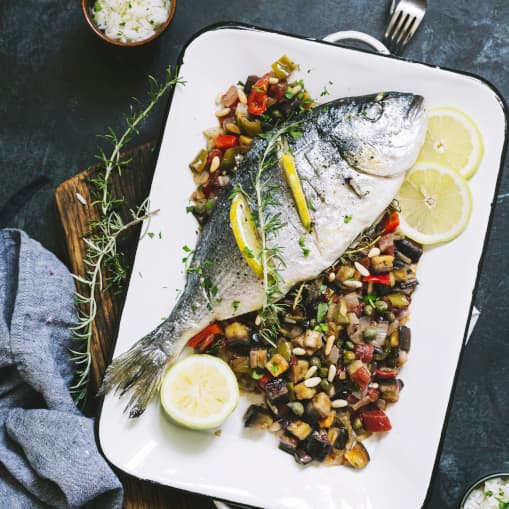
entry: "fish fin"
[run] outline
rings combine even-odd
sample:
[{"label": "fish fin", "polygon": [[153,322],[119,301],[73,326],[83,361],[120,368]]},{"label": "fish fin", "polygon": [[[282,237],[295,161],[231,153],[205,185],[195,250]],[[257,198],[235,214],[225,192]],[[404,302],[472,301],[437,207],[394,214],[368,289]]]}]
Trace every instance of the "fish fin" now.
[{"label": "fish fin", "polygon": [[120,397],[131,395],[123,412],[128,412],[130,418],[139,417],[145,410],[148,404],[160,388],[163,375],[167,366],[174,359],[175,355],[166,351],[163,347],[162,338],[174,333],[174,328],[163,327],[163,324],[139,340],[127,351],[114,359],[106,371],[99,394],[104,394],[112,390],[116,393],[120,391]]}]

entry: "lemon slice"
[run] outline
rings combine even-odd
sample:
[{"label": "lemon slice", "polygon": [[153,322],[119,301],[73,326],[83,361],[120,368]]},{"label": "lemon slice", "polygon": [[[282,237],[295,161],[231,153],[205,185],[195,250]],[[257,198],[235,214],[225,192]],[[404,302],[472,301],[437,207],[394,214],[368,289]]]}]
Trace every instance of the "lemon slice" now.
[{"label": "lemon slice", "polygon": [[162,407],[170,418],[180,425],[191,429],[200,430],[211,429],[221,425],[237,406],[239,398],[239,389],[235,375],[228,365],[219,358],[208,355],[192,355],[177,363],[167,371],[163,379],[160,395]]},{"label": "lemon slice", "polygon": [[399,192],[398,198],[401,209],[400,220],[400,228],[405,235],[423,244],[433,244],[451,240],[459,235],[465,228],[470,218],[472,206],[472,199],[468,182],[453,169],[434,163],[424,162],[417,164],[409,170]]},{"label": "lemon slice", "polygon": [[248,204],[243,194],[239,192],[235,196],[232,201],[230,209],[230,222],[235,239],[240,250],[243,256],[252,270],[259,278],[263,278],[263,268],[258,256],[262,249],[258,231]]},{"label": "lemon slice", "polygon": [[304,227],[308,232],[311,230],[312,222],[311,216],[298,174],[296,168],[294,159],[291,154],[286,153],[281,156],[281,166],[287,183],[290,188],[292,195],[296,205],[299,216]]},{"label": "lemon slice", "polygon": [[471,118],[459,110],[447,107],[428,110],[428,126],[425,141],[417,161],[428,161],[447,166],[453,169],[465,178],[470,178],[477,170],[480,164],[484,150],[482,138],[478,128]]}]

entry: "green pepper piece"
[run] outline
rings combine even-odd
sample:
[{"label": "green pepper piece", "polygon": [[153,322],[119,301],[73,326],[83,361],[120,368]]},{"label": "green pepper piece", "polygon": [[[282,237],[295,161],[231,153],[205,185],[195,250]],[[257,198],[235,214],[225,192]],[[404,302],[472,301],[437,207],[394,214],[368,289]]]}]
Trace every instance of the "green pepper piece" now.
[{"label": "green pepper piece", "polygon": [[231,147],[233,148],[226,149],[223,155],[221,162],[221,168],[228,169],[232,169],[235,165],[235,157],[239,152],[239,148],[237,147]]},{"label": "green pepper piece", "polygon": [[249,120],[245,115],[238,114],[236,118],[238,126],[242,132],[246,134],[251,137],[255,137],[262,132],[262,128],[261,123],[259,119]]},{"label": "green pepper piece", "polygon": [[407,298],[404,294],[400,293],[393,293],[395,294],[390,294],[386,296],[394,307],[406,307],[410,304]]},{"label": "green pepper piece", "polygon": [[281,80],[287,78],[298,66],[286,55],[281,56],[277,61],[272,64],[272,68],[276,77]]},{"label": "green pepper piece", "polygon": [[204,170],[206,166],[207,162],[208,154],[207,150],[203,149],[201,149],[198,153],[194,159],[189,165],[190,169],[198,173]]},{"label": "green pepper piece", "polygon": [[391,351],[391,344],[390,339],[389,337],[385,339],[385,340],[383,348],[383,352],[379,353],[375,350],[375,353],[373,355],[373,360],[378,361],[384,360],[387,358]]},{"label": "green pepper piece", "polygon": [[291,357],[292,353],[292,348],[290,342],[284,341],[282,341],[278,343],[278,345],[277,349],[279,354],[283,356],[285,360],[289,361]]}]

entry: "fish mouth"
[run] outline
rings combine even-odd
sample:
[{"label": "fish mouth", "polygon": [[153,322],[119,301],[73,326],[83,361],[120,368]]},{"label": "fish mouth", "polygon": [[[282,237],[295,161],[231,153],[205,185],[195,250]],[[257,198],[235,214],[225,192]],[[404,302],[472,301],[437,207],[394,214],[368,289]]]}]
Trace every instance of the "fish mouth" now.
[{"label": "fish mouth", "polygon": [[415,121],[419,115],[423,113],[423,108],[424,98],[419,95],[415,95],[412,100],[407,110],[406,114],[406,118],[411,122]]}]

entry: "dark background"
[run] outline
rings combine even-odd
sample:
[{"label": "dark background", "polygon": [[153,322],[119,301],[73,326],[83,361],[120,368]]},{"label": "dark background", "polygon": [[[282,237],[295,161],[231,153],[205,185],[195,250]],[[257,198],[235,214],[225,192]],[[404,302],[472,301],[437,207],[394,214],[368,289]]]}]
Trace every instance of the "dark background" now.
[{"label": "dark background", "polygon": [[[0,227],[8,226],[22,228],[65,261],[64,241],[54,207],[53,192],[57,184],[94,163],[98,135],[109,126],[119,131],[123,128],[122,117],[132,96],[144,98],[148,73],[161,78],[167,65],[175,62],[182,47],[193,33],[214,22],[232,20],[316,38],[344,29],[363,30],[381,39],[390,0],[252,0],[177,0],[177,12],[171,26],[162,37],[145,47],[125,49],[109,46],[94,35],[85,23],[78,0],[0,0]],[[509,471],[509,444],[507,438],[509,415],[509,369],[507,361],[509,354],[507,302],[509,240],[506,226],[509,210],[509,183],[506,170],[502,178],[475,304],[482,310],[480,320],[465,350],[453,399],[438,470],[433,482],[429,508],[455,508],[468,484],[486,473],[501,470]],[[423,25],[405,53],[408,58],[476,73],[491,81],[505,97],[509,97],[509,3],[505,0],[463,0],[447,1],[431,0]],[[144,124],[136,143],[157,138],[164,121],[164,103]],[[438,322],[447,318],[447,310],[437,310],[430,316]],[[228,55],[217,55],[217,71],[228,64]],[[421,408],[423,419],[433,418],[433,408]],[[391,489],[397,499],[397,484],[404,479],[395,479]]]}]

